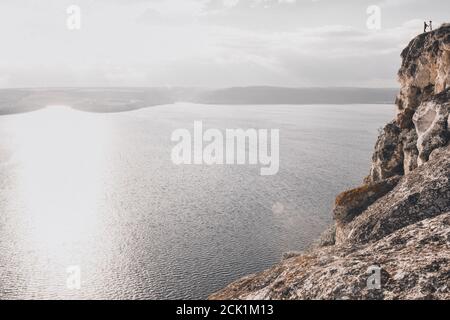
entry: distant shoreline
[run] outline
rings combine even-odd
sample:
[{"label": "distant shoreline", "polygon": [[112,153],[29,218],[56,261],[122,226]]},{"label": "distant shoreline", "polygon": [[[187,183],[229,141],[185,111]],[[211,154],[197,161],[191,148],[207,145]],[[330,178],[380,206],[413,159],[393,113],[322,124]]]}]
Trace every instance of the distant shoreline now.
[{"label": "distant shoreline", "polygon": [[191,103],[209,105],[321,105],[325,104],[334,105],[377,104],[394,104],[395,99],[398,89],[390,88],[353,88],[347,87],[305,88],[259,87],[238,87],[222,89],[188,88],[179,87],[165,88],[161,87],[147,88],[39,88],[17,89],[0,89],[0,115],[23,113],[38,110],[50,105],[66,105],[78,110],[100,113],[113,113],[129,111],[162,105],[177,103]]}]

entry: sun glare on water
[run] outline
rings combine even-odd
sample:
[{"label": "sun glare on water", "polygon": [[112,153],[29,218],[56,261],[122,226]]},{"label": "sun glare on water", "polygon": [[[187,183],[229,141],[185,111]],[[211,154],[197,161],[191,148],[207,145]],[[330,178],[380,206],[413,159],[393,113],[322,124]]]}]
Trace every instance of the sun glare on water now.
[{"label": "sun glare on water", "polygon": [[91,245],[96,240],[99,221],[97,203],[101,193],[102,181],[101,173],[104,163],[105,148],[107,148],[107,126],[98,115],[77,111],[65,106],[52,106],[39,111],[20,116],[20,121],[14,121],[15,162],[18,167],[16,181],[19,201],[25,207],[20,210],[24,222],[21,226],[22,230],[17,230],[18,241],[24,249],[40,259],[51,268],[58,268],[58,273],[63,274],[66,267],[80,264],[76,257],[89,257]]}]

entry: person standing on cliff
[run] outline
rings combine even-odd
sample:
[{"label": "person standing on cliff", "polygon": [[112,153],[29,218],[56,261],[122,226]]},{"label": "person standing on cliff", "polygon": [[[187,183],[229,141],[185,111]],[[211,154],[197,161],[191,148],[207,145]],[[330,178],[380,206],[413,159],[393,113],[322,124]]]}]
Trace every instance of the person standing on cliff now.
[{"label": "person standing on cliff", "polygon": [[430,31],[433,31],[432,22],[433,21],[429,21],[429,25]]},{"label": "person standing on cliff", "polygon": [[424,33],[428,32],[427,31],[428,25],[426,21],[424,21]]}]

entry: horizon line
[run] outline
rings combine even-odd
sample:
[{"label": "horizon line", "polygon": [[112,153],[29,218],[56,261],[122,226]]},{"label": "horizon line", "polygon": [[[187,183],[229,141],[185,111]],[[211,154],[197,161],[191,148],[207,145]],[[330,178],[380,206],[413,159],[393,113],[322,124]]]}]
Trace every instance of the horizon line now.
[{"label": "horizon line", "polygon": [[257,88],[265,88],[288,89],[367,89],[384,89],[388,90],[393,89],[399,90],[399,87],[384,87],[352,86],[283,86],[261,85],[248,85],[244,86],[228,86],[218,87],[196,86],[56,86],[52,86],[46,87],[42,86],[30,87],[0,87],[0,90],[39,90],[46,89],[44,90],[57,89],[200,89],[213,90]]}]

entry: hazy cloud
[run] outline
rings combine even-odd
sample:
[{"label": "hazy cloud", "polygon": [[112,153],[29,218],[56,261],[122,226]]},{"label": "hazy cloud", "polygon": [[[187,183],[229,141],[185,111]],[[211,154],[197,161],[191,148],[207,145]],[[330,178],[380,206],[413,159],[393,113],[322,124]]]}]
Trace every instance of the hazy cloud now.
[{"label": "hazy cloud", "polygon": [[[220,86],[248,85],[311,86],[331,85],[388,86],[395,85],[396,70],[399,66],[399,55],[401,50],[413,36],[421,32],[423,20],[434,20],[436,26],[445,20],[450,8],[449,1],[384,0],[380,1],[357,0],[334,1],[326,0],[123,0],[17,0],[0,2],[0,38],[2,42],[0,53],[0,87],[93,85],[98,86],[154,86],[159,85]],[[82,9],[82,28],[78,31],[69,31],[66,27],[66,7],[76,2]],[[374,31],[366,29],[367,5],[378,4],[382,9],[382,30]]]}]

